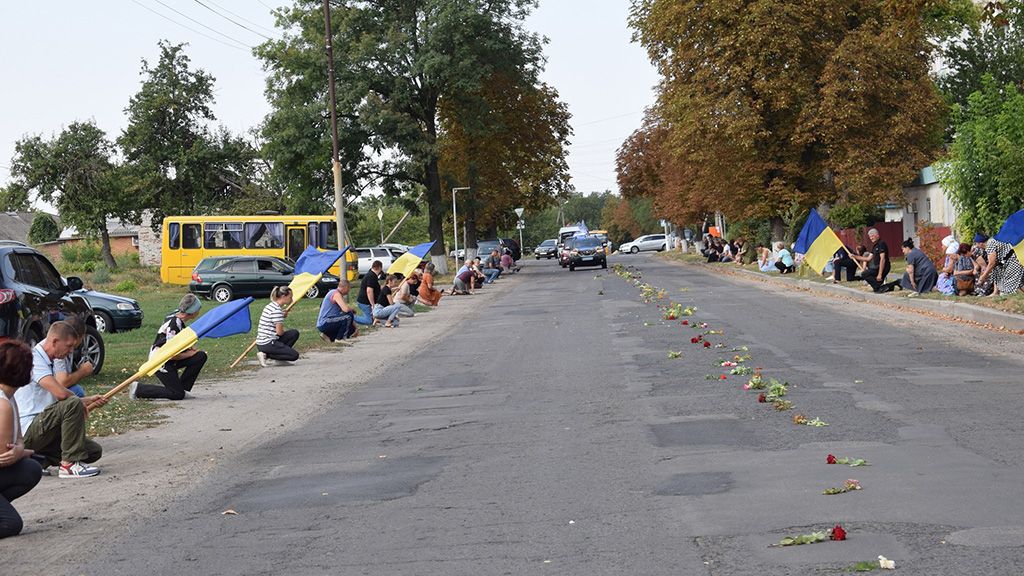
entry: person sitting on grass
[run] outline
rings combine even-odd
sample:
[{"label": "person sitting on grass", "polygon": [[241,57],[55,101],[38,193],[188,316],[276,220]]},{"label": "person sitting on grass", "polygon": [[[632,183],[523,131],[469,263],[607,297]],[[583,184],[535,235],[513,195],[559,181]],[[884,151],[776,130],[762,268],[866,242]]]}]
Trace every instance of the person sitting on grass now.
[{"label": "person sitting on grass", "polygon": [[915,295],[929,292],[935,288],[937,280],[937,271],[931,260],[919,249],[915,247],[913,239],[909,238],[902,243],[902,250],[906,259],[906,270],[901,281],[901,288],[912,291],[910,295]]},{"label": "person sitting on grass", "polygon": [[389,328],[397,327],[399,323],[398,315],[402,308],[400,304],[395,304],[393,300],[393,294],[397,289],[403,278],[401,274],[389,274],[386,280],[386,284],[382,289],[380,295],[380,299],[374,307],[373,312],[375,320],[385,320],[384,327]]},{"label": "person sitting on grass", "polygon": [[355,319],[355,313],[347,301],[350,290],[350,283],[342,277],[337,288],[331,290],[325,295],[318,315],[316,327],[322,339],[329,342],[351,338],[358,336],[358,330]]},{"label": "person sitting on grass", "polygon": [[444,294],[442,291],[437,290],[434,286],[434,279],[435,267],[433,263],[428,263],[425,268],[419,290],[419,302],[427,306],[436,307],[439,303]]},{"label": "person sitting on grass", "polygon": [[261,314],[258,325],[256,342],[257,348],[257,359],[262,367],[270,366],[268,360],[274,360],[280,363],[293,362],[299,358],[299,353],[293,348],[300,335],[297,329],[284,329],[284,321],[288,313],[286,309],[293,301],[293,296],[291,288],[287,286],[277,286],[272,289],[270,296],[271,302],[267,304]]},{"label": "person sitting on grass", "polygon": [[784,243],[780,241],[775,243],[776,259],[775,266],[781,274],[787,274],[795,272],[795,263],[791,252],[785,248]]},{"label": "person sitting on grass", "polygon": [[737,264],[742,266],[749,252],[748,245],[745,239],[739,238],[735,240],[734,260]]},{"label": "person sitting on grass", "polygon": [[967,296],[975,294],[977,276],[980,274],[980,267],[972,256],[972,246],[965,242],[959,245],[957,252],[957,257],[953,269],[953,282],[954,288],[959,296]]},{"label": "person sitting on grass", "polygon": [[[161,385],[142,384],[138,382],[132,383],[129,392],[130,399],[158,399],[179,400],[191,398],[190,392],[208,358],[205,352],[193,346],[170,358],[155,374]],[[194,320],[199,314],[201,303],[195,295],[187,294],[181,298],[176,312],[167,318],[160,327],[150,351],[150,358],[169,340],[185,329],[185,323]]]},{"label": "person sitting on grass", "polygon": [[[74,349],[67,357],[54,360],[54,375],[59,384],[66,388],[80,398],[85,396],[85,389],[78,383],[95,372],[91,361],[85,360],[75,369],[74,364]],[[75,351],[82,346],[86,333],[86,324],[80,315],[69,315],[62,320],[76,331],[78,337]]]},{"label": "person sitting on grass", "polygon": [[102,455],[102,447],[86,436],[86,419],[90,411],[106,404],[107,400],[98,395],[79,398],[58,383],[54,375],[54,361],[69,355],[77,343],[79,335],[67,323],[60,321],[51,324],[44,340],[33,349],[30,384],[16,389],[15,398],[20,414],[20,426],[24,436],[24,447],[46,458],[48,465],[59,466],[59,478],[81,478],[94,476],[100,473],[99,468],[87,465],[99,460]]},{"label": "person sitting on grass", "polygon": [[17,341],[9,340],[0,344],[0,403],[0,439],[6,448],[0,455],[0,539],[20,534],[24,523],[11,502],[32,490],[41,479],[42,471],[40,464],[31,458],[33,451],[25,448],[23,435],[20,425],[18,407],[14,399],[17,390],[29,384],[31,377],[33,354],[29,346]]},{"label": "person sitting on grass", "polygon": [[959,244],[951,234],[942,240],[942,244],[945,249],[945,254],[942,267],[939,271],[938,278],[935,289],[944,295],[956,295],[955,279],[953,274],[958,257]]}]

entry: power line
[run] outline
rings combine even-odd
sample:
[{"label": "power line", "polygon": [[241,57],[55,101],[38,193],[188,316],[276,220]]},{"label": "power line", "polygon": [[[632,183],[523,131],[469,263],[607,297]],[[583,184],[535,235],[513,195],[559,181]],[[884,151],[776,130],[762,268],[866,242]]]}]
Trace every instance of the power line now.
[{"label": "power line", "polygon": [[245,48],[232,44],[228,43],[197,30],[179,22],[143,4],[137,0],[132,0],[132,2],[160,17],[168,21],[184,28],[194,33],[229,47],[245,52],[250,51]]},{"label": "power line", "polygon": [[276,34],[277,32],[275,29],[269,28],[251,20],[224,7],[211,0],[207,0],[208,3],[228,13],[233,15],[242,20],[257,27],[262,29],[271,34]]},{"label": "power line", "polygon": [[272,40],[273,38],[246,26],[227,16],[215,10],[200,0],[193,0],[198,4],[215,14],[236,25],[246,30],[262,37],[268,40]]},{"label": "power line", "polygon": [[578,124],[573,124],[574,128],[575,127],[585,126],[600,123],[613,120],[641,114],[646,111],[643,110],[633,112],[619,115],[596,120]]},{"label": "power line", "polygon": [[161,0],[154,0],[155,2],[191,21],[221,36],[239,44],[247,48],[253,48],[246,43],[221,32],[191,17],[168,5]]}]

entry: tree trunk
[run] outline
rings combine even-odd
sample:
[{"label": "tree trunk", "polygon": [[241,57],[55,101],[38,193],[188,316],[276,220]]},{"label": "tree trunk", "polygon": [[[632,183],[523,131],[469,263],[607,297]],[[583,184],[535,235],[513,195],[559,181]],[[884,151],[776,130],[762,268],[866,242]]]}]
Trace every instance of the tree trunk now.
[{"label": "tree trunk", "polygon": [[436,240],[430,251],[431,259],[440,274],[444,275],[448,272],[444,233],[442,223],[447,211],[442,201],[441,188],[438,166],[438,161],[436,157],[431,157],[425,166],[427,181],[426,199],[428,208],[428,230],[430,239]]},{"label": "tree trunk", "polygon": [[105,225],[100,229],[101,237],[101,254],[104,261],[110,270],[116,270],[117,266],[116,262],[112,254],[109,233]]},{"label": "tree trunk", "polygon": [[773,217],[770,219],[771,223],[771,238],[772,242],[777,241],[786,241],[786,227],[782,218],[778,217]]}]

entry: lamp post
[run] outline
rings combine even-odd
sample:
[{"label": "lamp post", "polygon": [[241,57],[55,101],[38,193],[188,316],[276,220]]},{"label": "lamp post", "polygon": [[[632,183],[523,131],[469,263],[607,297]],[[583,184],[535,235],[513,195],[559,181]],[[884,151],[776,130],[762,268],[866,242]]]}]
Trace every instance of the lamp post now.
[{"label": "lamp post", "polygon": [[453,226],[455,271],[457,272],[458,268],[458,234],[457,215],[456,192],[462,190],[470,190],[470,187],[456,187],[452,189]]}]

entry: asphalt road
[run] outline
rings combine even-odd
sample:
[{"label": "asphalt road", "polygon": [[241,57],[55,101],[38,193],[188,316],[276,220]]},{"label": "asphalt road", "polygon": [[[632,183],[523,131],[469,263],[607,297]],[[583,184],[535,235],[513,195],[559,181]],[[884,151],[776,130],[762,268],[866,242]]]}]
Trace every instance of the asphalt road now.
[{"label": "asphalt road", "polygon": [[[95,550],[92,562],[66,567],[73,574],[187,574],[558,575],[828,574],[883,555],[896,560],[899,574],[1024,574],[1024,482],[1022,438],[1021,338],[718,276],[641,254],[611,259],[640,268],[644,281],[665,289],[669,299],[699,308],[690,321],[707,321],[724,348],[693,346],[693,328],[664,320],[655,305],[641,303],[638,289],[609,270],[564,271],[552,262],[528,262],[527,280],[428,351],[352,391],[295,433],[241,455],[163,513],[132,524],[109,550]],[[787,382],[794,411],[777,413],[741,387],[746,377],[708,380],[724,372],[715,363],[748,346],[751,365]],[[786,548],[767,547],[784,536],[826,529],[840,522],[849,540]],[[867,458],[872,466],[859,468],[825,465],[826,454]],[[864,490],[830,497],[820,492],[858,478]],[[821,429],[792,424],[795,411],[830,423]],[[668,359],[668,350],[683,351],[680,359]]]}]

